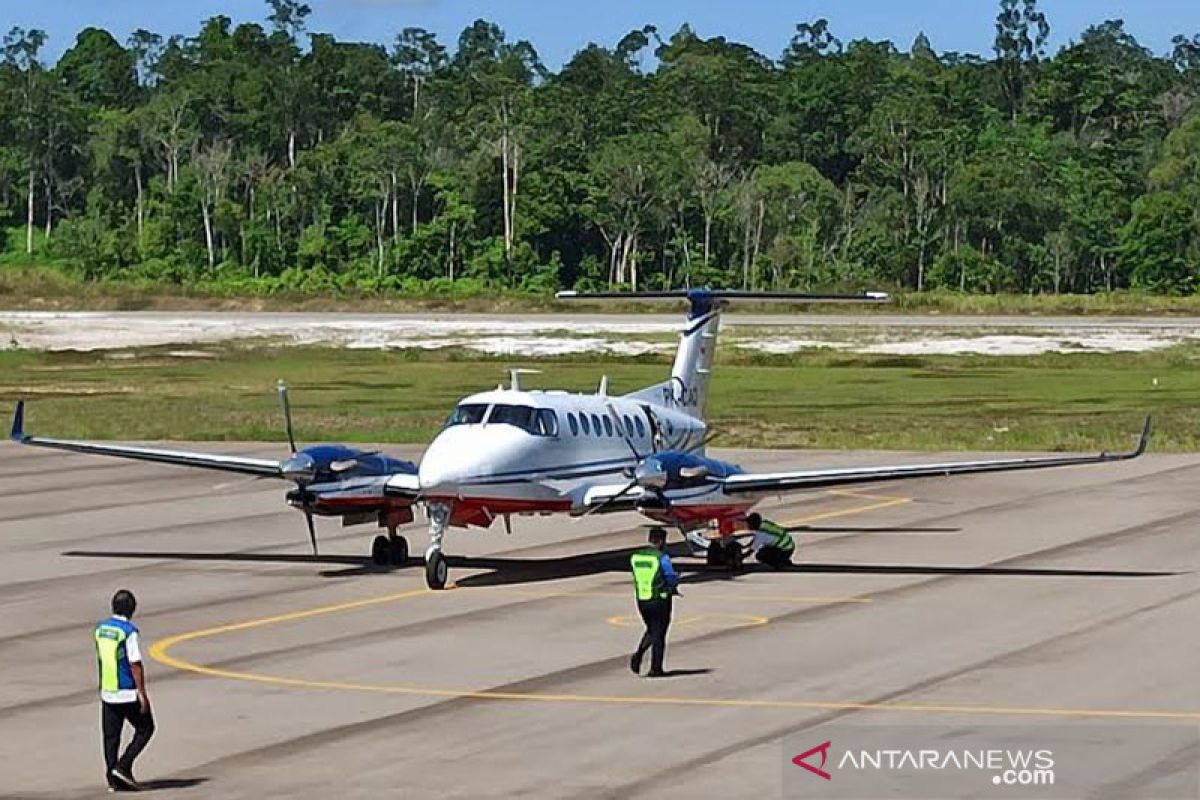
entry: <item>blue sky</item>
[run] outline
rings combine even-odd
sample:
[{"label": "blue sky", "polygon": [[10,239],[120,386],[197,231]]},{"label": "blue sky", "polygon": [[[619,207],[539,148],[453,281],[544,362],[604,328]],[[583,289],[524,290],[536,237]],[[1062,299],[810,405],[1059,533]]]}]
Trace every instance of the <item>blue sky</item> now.
[{"label": "blue sky", "polygon": [[[823,0],[642,0],[592,0],[587,3],[557,0],[307,0],[313,11],[308,28],[334,34],[340,39],[389,43],[401,28],[412,25],[433,30],[450,49],[462,29],[479,16],[499,23],[511,39],[526,38],[534,43],[545,62],[555,69],[589,41],[612,45],[629,29],[652,23],[665,35],[687,21],[703,36],[722,35],[748,44],[775,58],[787,44],[797,22],[827,17],[835,34],[844,40],[862,37],[890,39],[906,49],[918,32],[925,31],[937,50],[990,53],[997,0]],[[0,25],[42,28],[50,34],[46,55],[53,60],[70,45],[79,30],[90,25],[109,29],[122,41],[138,26],[166,34],[194,34],[203,18],[224,13],[236,22],[264,20],[267,4],[258,0],[0,0]],[[1042,0],[1040,5],[1051,21],[1054,47],[1076,38],[1088,25],[1119,17],[1140,41],[1157,52],[1168,52],[1173,34],[1200,34],[1200,3],[1196,0]]]}]

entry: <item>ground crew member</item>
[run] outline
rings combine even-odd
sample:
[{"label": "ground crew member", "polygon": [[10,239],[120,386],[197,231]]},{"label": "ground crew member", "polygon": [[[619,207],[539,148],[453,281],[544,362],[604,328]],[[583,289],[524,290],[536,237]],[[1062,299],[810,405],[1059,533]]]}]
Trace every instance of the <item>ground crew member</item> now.
[{"label": "ground crew member", "polygon": [[643,657],[647,649],[651,649],[651,666],[648,677],[661,677],[665,675],[663,667],[667,635],[672,613],[672,596],[677,593],[678,577],[666,552],[666,531],[656,526],[649,531],[648,541],[650,546],[632,555],[630,561],[634,579],[638,610],[645,624],[645,631],[637,648],[630,659],[630,668],[636,674],[640,672]]},{"label": "ground crew member", "polygon": [[[98,623],[94,630],[94,641],[98,660],[102,713],[102,726],[106,776],[110,790],[137,790],[141,788],[134,777],[133,763],[154,735],[155,725],[147,692],[138,629],[130,621],[136,609],[136,599],[130,591],[122,589],[113,596],[111,603],[112,616]],[[118,756],[124,722],[129,722],[134,730],[134,736],[124,753]]]},{"label": "ground crew member", "polygon": [[795,543],[788,530],[769,520],[765,520],[757,513],[751,513],[746,518],[748,528],[754,532],[754,538],[750,546],[758,561],[777,569],[790,567],[795,548]]}]

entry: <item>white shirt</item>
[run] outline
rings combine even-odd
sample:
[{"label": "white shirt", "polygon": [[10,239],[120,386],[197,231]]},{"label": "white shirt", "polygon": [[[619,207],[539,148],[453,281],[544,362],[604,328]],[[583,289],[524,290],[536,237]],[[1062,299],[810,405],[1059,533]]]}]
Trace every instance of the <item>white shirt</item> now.
[{"label": "white shirt", "polygon": [[[101,699],[107,703],[124,703],[135,702],[139,699],[135,688],[113,691],[101,691]],[[124,641],[127,660],[131,664],[143,662],[140,650],[139,636],[138,632],[133,632]],[[128,622],[128,618],[120,615],[114,615],[115,619]]]},{"label": "white shirt", "polygon": [[751,545],[752,552],[757,553],[761,548],[774,545],[776,540],[775,536],[760,530],[756,530]]}]

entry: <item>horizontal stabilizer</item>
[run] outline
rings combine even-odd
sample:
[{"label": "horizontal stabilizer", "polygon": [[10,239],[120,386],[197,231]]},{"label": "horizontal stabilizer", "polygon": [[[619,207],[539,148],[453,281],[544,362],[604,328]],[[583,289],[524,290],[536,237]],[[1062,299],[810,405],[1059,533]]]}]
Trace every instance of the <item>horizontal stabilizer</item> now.
[{"label": "horizontal stabilizer", "polygon": [[737,300],[777,302],[847,303],[877,303],[890,301],[890,296],[883,292],[866,292],[859,294],[836,294],[735,290],[693,289],[634,292],[617,292],[611,291],[589,292],[563,291],[556,294],[558,300],[606,300],[651,301],[678,299],[688,300],[692,302]]}]

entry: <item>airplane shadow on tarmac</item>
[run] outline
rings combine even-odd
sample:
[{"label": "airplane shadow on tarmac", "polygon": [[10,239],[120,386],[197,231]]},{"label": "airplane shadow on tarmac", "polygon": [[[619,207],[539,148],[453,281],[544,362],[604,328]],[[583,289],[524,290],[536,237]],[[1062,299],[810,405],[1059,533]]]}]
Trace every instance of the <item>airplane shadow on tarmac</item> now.
[{"label": "airplane shadow on tarmac", "polygon": [[[777,570],[757,564],[748,564],[739,572],[710,568],[691,557],[685,546],[681,544],[670,548],[671,556],[682,559],[675,564],[683,585],[714,581],[726,581],[762,572],[799,575],[823,574],[884,575],[951,575],[1030,578],[1140,578],[1169,577],[1180,573],[1166,571],[1048,568],[1029,566],[979,566],[853,563],[797,563],[789,569]],[[455,570],[488,570],[456,578],[456,584],[461,588],[529,584],[607,573],[624,574],[629,570],[629,555],[637,548],[628,547],[568,556],[529,558],[497,556],[448,556],[449,566]],[[422,566],[420,559],[412,559],[404,566],[379,566],[362,556],[247,553],[209,553],[162,551],[75,551],[61,553],[68,557],[160,560],[230,563],[308,564],[332,567],[318,572],[322,577],[340,577],[381,575]]]}]

